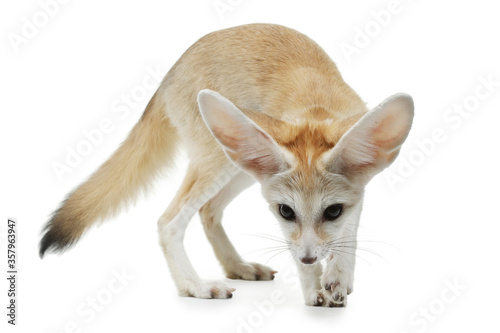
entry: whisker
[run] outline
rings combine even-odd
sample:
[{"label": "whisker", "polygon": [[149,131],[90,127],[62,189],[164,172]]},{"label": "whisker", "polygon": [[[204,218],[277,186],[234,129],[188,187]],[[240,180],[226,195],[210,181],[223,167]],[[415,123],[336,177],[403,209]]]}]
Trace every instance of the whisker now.
[{"label": "whisker", "polygon": [[273,258],[278,255],[283,253],[287,251],[289,249],[284,249],[286,250],[282,250],[279,252],[270,257],[265,263],[266,264]]},{"label": "whisker", "polygon": [[337,249],[330,249],[331,253],[339,255],[336,251],[342,252],[342,253],[351,255],[363,260],[364,261],[369,264],[371,265],[368,261],[368,260],[354,253],[348,251],[344,251]]},{"label": "whisker", "polygon": [[[265,233],[254,233],[256,234],[251,234],[249,235],[258,236],[265,236],[272,237],[277,239],[281,239],[282,240],[283,238],[279,236],[273,234]],[[277,233],[279,233],[278,231]]]},{"label": "whisker", "polygon": [[347,236],[341,237],[332,241],[328,242],[328,243],[333,244],[333,243],[338,241],[341,240],[348,238],[356,238],[356,235],[351,235]]},{"label": "whisker", "polygon": [[335,249],[330,249],[327,251],[331,254],[334,254],[340,257],[342,260],[347,261],[348,259],[339,253],[337,253],[336,254]]},{"label": "whisker", "polygon": [[249,251],[244,254],[245,255],[253,254],[260,251],[273,250],[289,249],[288,245],[277,245],[279,246],[274,246],[261,248]]},{"label": "whisker", "polygon": [[258,255],[257,259],[261,258],[269,254],[271,254],[276,252],[277,253],[282,251],[286,251],[289,249],[275,249],[273,250],[269,250],[259,255]]},{"label": "whisker", "polygon": [[392,247],[400,251],[398,247],[393,244],[383,241],[368,239],[359,239],[347,240],[339,241],[341,240],[349,237],[343,237],[341,238],[327,242],[326,245],[344,244],[357,243],[375,243],[387,245]]},{"label": "whisker", "polygon": [[347,246],[343,245],[341,246],[336,246],[333,248],[349,248],[349,249],[365,251],[365,252],[370,253],[379,257],[382,259],[386,259],[378,253],[371,249],[366,248],[362,247]]},{"label": "whisker", "polygon": [[290,242],[285,239],[273,235],[265,234],[250,234],[250,236],[252,236],[257,237],[274,241],[280,242],[286,244],[290,244]]}]

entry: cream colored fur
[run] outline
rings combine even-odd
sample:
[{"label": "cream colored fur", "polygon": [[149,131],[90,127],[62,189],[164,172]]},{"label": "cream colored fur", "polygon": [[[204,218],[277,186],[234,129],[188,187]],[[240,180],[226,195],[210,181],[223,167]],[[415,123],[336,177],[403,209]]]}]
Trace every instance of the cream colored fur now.
[{"label": "cream colored fur", "polygon": [[[136,192],[147,185],[157,171],[170,162],[179,137],[188,154],[190,163],[182,186],[158,222],[160,242],[180,295],[202,298],[230,298],[234,289],[222,282],[206,282],[199,277],[190,263],[183,245],[184,231],[194,214],[199,212],[208,239],[228,278],[251,280],[271,280],[276,272],[263,265],[244,261],[229,240],[221,225],[222,212],[235,196],[256,181],[260,183],[263,195],[280,223],[293,256],[297,259],[306,305],[345,306],[347,295],[352,291],[357,228],[361,211],[364,187],[369,180],[394,160],[411,127],[414,107],[410,97],[404,94],[395,95],[371,111],[367,110],[363,101],[343,80],[335,65],[319,46],[306,36],[282,26],[266,24],[253,24],[218,31],[203,37],[187,50],[167,74],[140,122],[123,145],[91,178],[72,193],[48,223],[41,245],[41,254],[48,250],[61,250],[75,242],[95,221],[107,217],[133,198]],[[343,204],[342,215],[335,221],[324,221],[324,209],[335,204]],[[293,221],[285,220],[280,214],[280,205],[288,205],[296,213]],[[335,246],[342,240],[350,242],[341,254]]]}]

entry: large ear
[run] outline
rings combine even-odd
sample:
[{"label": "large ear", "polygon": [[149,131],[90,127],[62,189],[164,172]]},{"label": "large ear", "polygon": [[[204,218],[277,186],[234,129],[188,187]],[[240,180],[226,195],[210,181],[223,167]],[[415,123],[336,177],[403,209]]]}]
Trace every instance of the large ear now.
[{"label": "large ear", "polygon": [[349,130],[344,134],[337,144],[325,157],[325,163],[329,171],[346,175],[349,178],[354,178],[366,183],[375,175],[390,165],[398,155],[402,144],[406,140],[412,124],[414,113],[414,104],[410,95],[400,93],[387,98],[379,105],[366,114]]},{"label": "large ear", "polygon": [[198,97],[198,102],[201,114],[208,128],[221,145],[224,151],[231,161],[255,177],[259,181],[268,176],[286,170],[288,165],[284,158],[283,152],[272,138],[261,128],[245,115],[232,103],[217,92],[206,89],[199,92]]}]

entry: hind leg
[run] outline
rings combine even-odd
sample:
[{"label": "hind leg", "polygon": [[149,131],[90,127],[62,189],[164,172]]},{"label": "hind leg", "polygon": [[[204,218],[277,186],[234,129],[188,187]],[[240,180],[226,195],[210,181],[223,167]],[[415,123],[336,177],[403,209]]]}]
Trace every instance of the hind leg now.
[{"label": "hind leg", "polygon": [[247,174],[242,171],[236,175],[222,188],[220,192],[207,202],[200,210],[200,216],[206,235],[214,250],[216,256],[223,267],[227,277],[231,279],[258,280],[270,280],[274,279],[275,271],[268,267],[257,263],[247,263],[241,258],[228,238],[222,226],[221,221],[224,208],[237,196],[256,181]]},{"label": "hind leg", "polygon": [[181,296],[191,296],[199,298],[230,298],[234,290],[222,282],[205,282],[200,279],[190,262],[183,245],[184,236],[187,225],[196,212],[208,201],[220,191],[233,177],[238,171],[233,165],[221,163],[216,167],[217,163],[213,163],[212,166],[208,165],[201,167],[190,165],[183,183],[176,196],[158,222],[160,240],[171,274]]}]

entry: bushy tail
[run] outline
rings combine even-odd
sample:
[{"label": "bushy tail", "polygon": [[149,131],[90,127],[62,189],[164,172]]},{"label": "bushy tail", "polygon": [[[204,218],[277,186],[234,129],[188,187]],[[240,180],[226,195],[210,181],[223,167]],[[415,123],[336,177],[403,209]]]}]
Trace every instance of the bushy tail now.
[{"label": "bushy tail", "polygon": [[151,182],[161,169],[173,161],[178,136],[176,131],[165,114],[164,106],[157,93],[153,96],[140,120],[132,130],[128,137],[107,161],[85,182],[73,191],[53,214],[43,231],[44,235],[40,243],[40,254],[42,258],[46,251],[61,252],[77,242],[84,232],[95,223],[113,215],[123,206],[131,202]]}]

